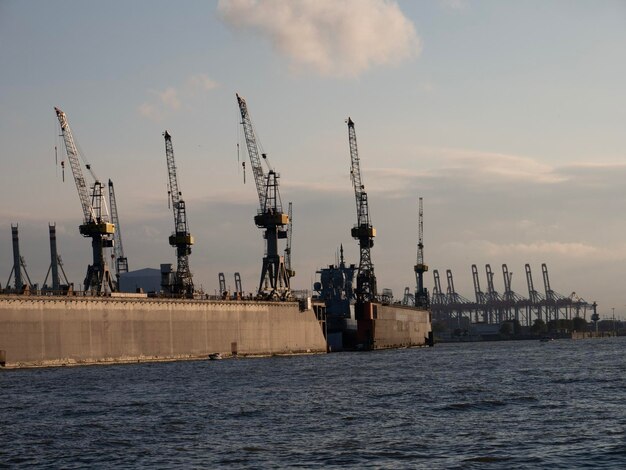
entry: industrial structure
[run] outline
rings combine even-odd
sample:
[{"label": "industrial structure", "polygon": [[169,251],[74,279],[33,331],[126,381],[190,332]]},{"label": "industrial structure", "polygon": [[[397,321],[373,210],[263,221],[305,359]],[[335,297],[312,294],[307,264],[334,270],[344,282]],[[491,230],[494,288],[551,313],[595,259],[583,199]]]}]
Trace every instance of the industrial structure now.
[{"label": "industrial structure", "polygon": [[175,295],[181,295],[192,296],[194,292],[194,287],[192,274],[189,265],[189,257],[194,240],[189,230],[185,202],[182,198],[182,194],[179,190],[171,134],[166,130],[163,134],[165,141],[165,146],[168,174],[168,204],[171,200],[171,207],[173,211],[174,219],[174,231],[169,237],[169,241],[170,245],[176,248],[177,262],[177,269],[173,276],[168,272],[162,272],[164,281],[162,286],[165,292]]},{"label": "industrial structure", "polygon": [[292,249],[293,227],[292,202],[289,202],[288,207],[288,216],[289,222],[287,226],[287,238],[286,247],[284,251],[284,256],[286,273],[289,280],[295,276],[295,271],[292,267],[292,263],[291,259]]},{"label": "industrial structure", "polygon": [[[314,288],[319,294],[315,308],[323,322],[329,350],[338,350],[349,349],[353,350],[421,346],[434,344],[431,327],[430,312],[422,306],[416,307],[413,299],[411,305],[394,303],[392,289],[382,289],[382,295],[378,295],[377,284],[371,252],[376,231],[371,222],[369,211],[368,198],[361,176],[360,165],[354,122],[349,117],[346,121],[348,128],[348,138],[351,164],[350,173],[356,201],[357,223],[351,229],[351,236],[358,241],[360,254],[358,267],[354,264],[346,265],[342,245],[340,249],[340,256],[336,263],[318,271],[321,279],[314,284]],[[410,291],[405,297],[413,297]],[[356,274],[356,288],[353,282]]]},{"label": "industrial structure", "polygon": [[[42,290],[47,291],[51,291],[54,293],[67,292],[70,287],[70,284],[64,269],[61,257],[58,253],[56,235],[56,224],[49,224],[50,253],[51,259],[50,265],[43,283]],[[62,285],[60,277],[59,270],[62,273],[65,284]],[[51,275],[52,286],[47,285],[48,278]]]},{"label": "industrial structure", "polygon": [[357,274],[357,285],[355,291],[357,302],[367,302],[376,300],[377,296],[376,275],[375,277],[374,268],[371,258],[371,249],[374,244],[374,238],[376,235],[376,230],[372,225],[370,219],[367,193],[366,193],[362,182],[354,122],[349,118],[347,119],[349,143],[351,162],[351,178],[355,194],[357,214],[357,224],[351,229],[351,234],[359,243],[360,259]]},{"label": "industrial structure", "polygon": [[471,323],[494,324],[510,321],[518,322],[523,326],[532,326],[535,321],[540,320],[544,322],[555,321],[562,319],[570,320],[576,317],[586,318],[587,312],[596,313],[596,303],[590,303],[573,293],[569,296],[560,295],[551,288],[547,266],[544,262],[541,266],[543,278],[544,290],[543,294],[535,290],[530,264],[526,264],[525,269],[528,297],[514,291],[512,285],[512,274],[506,264],[502,264],[503,288],[502,293],[498,292],[494,283],[495,274],[492,270],[490,264],[485,264],[486,291],[482,291],[478,267],[474,264],[471,269],[474,291],[474,301],[461,295],[456,291],[451,270],[446,270],[447,290],[442,288],[438,269],[433,271],[434,286],[431,301],[434,322],[438,321],[447,323],[452,327],[464,327]]},{"label": "industrial structure", "polygon": [[[289,215],[283,212],[278,183],[279,175],[271,166],[267,159],[267,154],[260,151],[254,128],[244,98],[237,94],[237,100],[242,120],[241,122],[244,132],[250,163],[255,181],[260,207],[254,219],[256,226],[264,230],[264,237],[266,244],[265,254],[263,261],[257,297],[261,299],[285,300],[291,298],[290,277],[287,272],[284,257],[278,253],[278,239],[287,239],[288,235],[285,228],[289,223]],[[268,170],[266,175],[262,165],[262,160],[266,165]]]},{"label": "industrial structure", "polygon": [[112,255],[111,254],[115,266],[116,282],[116,290],[119,290],[121,275],[129,271],[127,259],[124,252],[122,240],[121,229],[117,207],[117,203],[115,194],[114,185],[110,178],[108,182],[109,194],[109,202],[111,214],[111,220],[115,227],[114,240],[114,247]]},{"label": "industrial structure", "polygon": [[79,153],[65,113],[60,109],[55,107],[56,114],[59,122],[68,158],[75,182],[83,212],[83,222],[79,227],[80,234],[92,240],[92,249],[93,259],[92,263],[88,268],[84,283],[84,291],[89,292],[93,295],[100,295],[114,291],[114,287],[105,254],[105,249],[113,247],[115,227],[110,221],[102,184],[93,171],[90,164],[85,163],[85,167],[90,173],[94,181],[91,187],[91,195],[82,171],[79,159]]},{"label": "industrial structure", "polygon": [[[27,272],[24,258],[20,253],[18,224],[11,225],[12,236],[13,258],[13,266],[11,270],[5,287],[10,291],[11,280],[14,280],[14,292],[20,294],[36,290],[37,286],[33,284]],[[27,284],[24,283],[24,277],[27,281]],[[23,271],[24,276],[21,275]]]},{"label": "industrial structure", "polygon": [[428,265],[425,264],[424,259],[423,226],[423,198],[419,196],[418,205],[418,232],[417,255],[417,259],[414,268],[416,279],[416,289],[414,299],[415,306],[419,307],[428,308],[430,304],[429,294],[427,288],[424,287],[424,273],[428,271]]}]

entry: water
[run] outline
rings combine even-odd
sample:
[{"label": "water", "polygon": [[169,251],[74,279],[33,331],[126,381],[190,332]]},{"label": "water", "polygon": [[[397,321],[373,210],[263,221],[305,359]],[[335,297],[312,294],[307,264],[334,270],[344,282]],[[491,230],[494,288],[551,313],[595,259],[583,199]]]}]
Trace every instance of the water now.
[{"label": "water", "polygon": [[626,362],[623,355],[626,337],[577,341],[562,340],[546,343],[534,341],[438,345],[434,348],[310,356],[2,371],[0,375],[0,466],[23,467],[35,465],[56,468],[96,467],[275,468],[464,468],[626,468]]}]

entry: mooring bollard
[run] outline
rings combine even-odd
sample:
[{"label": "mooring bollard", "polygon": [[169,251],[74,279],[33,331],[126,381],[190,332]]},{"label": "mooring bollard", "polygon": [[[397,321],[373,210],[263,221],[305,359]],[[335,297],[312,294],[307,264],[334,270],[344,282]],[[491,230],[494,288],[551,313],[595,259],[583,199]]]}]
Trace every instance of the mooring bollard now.
[{"label": "mooring bollard", "polygon": [[5,367],[6,365],[6,351],[4,350],[0,350],[0,367]]}]

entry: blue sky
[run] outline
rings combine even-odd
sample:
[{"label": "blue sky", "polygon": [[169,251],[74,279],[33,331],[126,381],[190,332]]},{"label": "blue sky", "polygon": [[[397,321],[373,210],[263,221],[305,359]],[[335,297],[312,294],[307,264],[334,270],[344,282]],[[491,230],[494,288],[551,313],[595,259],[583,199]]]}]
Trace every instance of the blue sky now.
[{"label": "blue sky", "polygon": [[[59,248],[72,281],[81,282],[90,256],[89,241],[79,236],[80,204],[69,172],[63,184],[53,147],[60,144],[53,106],[64,109],[79,145],[101,179],[115,181],[125,247],[132,270],[175,260],[167,241],[172,219],[167,202],[163,129],[171,131],[182,190],[196,243],[190,262],[198,283],[211,292],[218,287],[217,273],[241,271],[246,291],[256,287],[263,250],[261,235],[252,222],[257,200],[250,173],[244,186],[235,146],[241,135],[235,92],[245,96],[261,142],[281,176],[282,202],[293,201],[295,287],[309,288],[316,269],[333,262],[336,249],[343,242],[349,260],[357,263],[358,249],[349,232],[356,217],[350,180],[346,117],[355,120],[364,181],[378,235],[372,254],[380,287],[392,287],[396,296],[413,283],[418,196],[424,196],[426,259],[431,268],[453,270],[457,290],[471,298],[471,264],[510,267],[515,291],[525,294],[524,263],[532,264],[537,285],[542,261],[548,264],[553,289],[597,301],[606,314],[613,306],[626,317],[626,303],[621,280],[626,272],[626,200],[623,184],[626,174],[626,3],[615,1],[429,1],[264,1],[108,2],[4,0],[0,3],[0,134],[2,141],[0,183],[0,282],[3,286],[11,268],[10,224],[19,222],[23,253],[31,277],[42,283],[48,264],[47,221],[57,221]],[[496,287],[502,291],[502,280],[496,275]]]}]

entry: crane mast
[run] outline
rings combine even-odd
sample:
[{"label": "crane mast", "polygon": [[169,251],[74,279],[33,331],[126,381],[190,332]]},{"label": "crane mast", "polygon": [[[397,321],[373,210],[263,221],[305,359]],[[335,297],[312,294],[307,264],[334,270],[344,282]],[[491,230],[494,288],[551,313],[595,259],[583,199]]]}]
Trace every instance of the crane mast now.
[{"label": "crane mast", "polygon": [[416,287],[415,300],[416,307],[428,308],[430,303],[428,291],[424,286],[424,281],[423,277],[424,273],[428,271],[428,267],[424,262],[423,226],[423,198],[419,196],[418,205],[418,233],[417,256],[416,265],[414,266],[414,270],[416,277]]},{"label": "crane mast", "polygon": [[178,186],[175,161],[171,135],[166,129],[163,134],[165,141],[165,145],[168,174],[168,191],[171,202],[174,218],[174,232],[170,235],[169,240],[170,245],[176,248],[177,260],[177,268],[173,281],[170,286],[165,286],[171,294],[193,296],[194,288],[192,275],[189,265],[189,257],[194,240],[189,231],[185,204]]},{"label": "crane mast", "polygon": [[128,272],[128,261],[124,253],[121,231],[121,227],[118,214],[114,185],[110,178],[108,182],[109,194],[109,203],[111,215],[111,220],[116,229],[114,235],[114,248],[112,257],[114,258],[116,273],[116,282],[117,290],[120,290],[120,279],[122,274]]},{"label": "crane mast", "polygon": [[100,295],[114,290],[113,282],[103,249],[112,247],[115,230],[115,225],[110,222],[102,185],[91,169],[90,164],[86,166],[94,180],[91,190],[91,198],[79,161],[79,154],[68,122],[65,114],[61,109],[54,107],[60,125],[68,158],[75,182],[84,216],[83,223],[78,227],[82,236],[92,238],[93,264],[89,265],[84,282],[84,290],[96,295]]},{"label": "crane mast", "polygon": [[364,302],[376,300],[377,294],[375,273],[373,264],[371,258],[371,249],[374,244],[373,240],[376,235],[376,229],[370,224],[370,219],[367,194],[362,183],[354,122],[349,117],[347,121],[351,162],[351,177],[355,193],[356,206],[357,210],[357,224],[351,229],[351,236],[359,241],[360,255],[360,260],[357,275],[357,284],[356,293],[357,301]]},{"label": "crane mast", "polygon": [[278,239],[287,239],[287,232],[283,227],[289,224],[289,215],[283,212],[278,183],[279,175],[271,167],[266,175],[263,170],[261,158],[267,162],[267,156],[260,153],[252,122],[250,118],[246,101],[241,96],[236,94],[250,161],[255,181],[260,207],[254,219],[256,226],[264,230],[264,237],[266,244],[258,292],[258,297],[266,299],[287,299],[291,297],[290,280],[285,263],[285,258],[278,253]]},{"label": "crane mast", "polygon": [[291,260],[292,246],[293,225],[292,210],[292,202],[289,202],[288,207],[288,214],[289,222],[287,226],[287,242],[286,247],[284,253],[285,264],[287,275],[290,279],[295,276],[295,272],[292,268]]}]

